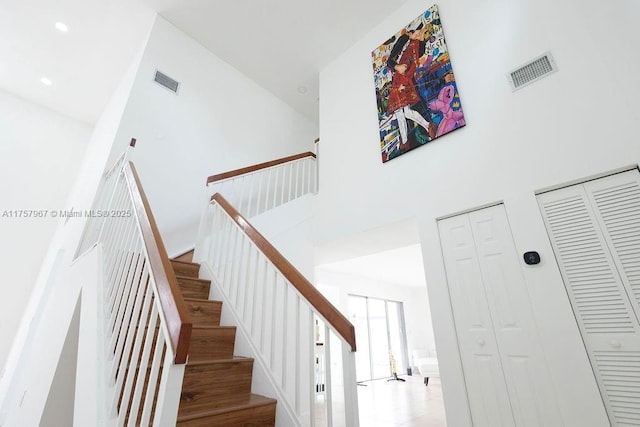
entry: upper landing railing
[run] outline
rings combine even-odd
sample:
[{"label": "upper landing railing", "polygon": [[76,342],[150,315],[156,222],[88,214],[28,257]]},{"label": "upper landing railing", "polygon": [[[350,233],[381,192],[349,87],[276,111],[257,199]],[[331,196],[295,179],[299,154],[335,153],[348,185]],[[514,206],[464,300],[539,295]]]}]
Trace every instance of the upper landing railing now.
[{"label": "upper landing railing", "polygon": [[309,193],[314,194],[317,190],[317,178],[316,155],[310,152],[298,154],[211,176],[207,178],[208,198],[216,193],[220,193],[240,212],[246,217],[250,218]]}]

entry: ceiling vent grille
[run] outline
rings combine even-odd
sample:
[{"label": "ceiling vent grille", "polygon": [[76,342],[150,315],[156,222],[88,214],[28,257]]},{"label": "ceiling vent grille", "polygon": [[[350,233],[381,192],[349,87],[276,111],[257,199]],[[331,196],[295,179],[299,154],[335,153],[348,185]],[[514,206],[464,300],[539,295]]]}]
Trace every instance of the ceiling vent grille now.
[{"label": "ceiling vent grille", "polygon": [[177,94],[180,83],[161,72],[156,70],[154,81],[169,90]]},{"label": "ceiling vent grille", "polygon": [[513,90],[514,91],[519,89],[543,78],[559,70],[550,52],[548,52],[543,55],[514,70],[508,74],[508,78]]}]

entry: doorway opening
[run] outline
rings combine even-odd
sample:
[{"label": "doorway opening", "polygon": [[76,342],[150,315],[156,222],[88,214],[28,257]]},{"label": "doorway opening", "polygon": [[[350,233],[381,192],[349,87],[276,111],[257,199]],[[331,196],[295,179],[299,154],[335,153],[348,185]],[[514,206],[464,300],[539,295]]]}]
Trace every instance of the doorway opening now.
[{"label": "doorway opening", "polygon": [[[356,331],[357,351],[355,355],[357,389],[361,425],[445,426],[444,406],[442,398],[436,352],[418,223],[416,219],[409,219],[363,232],[315,247],[315,285],[352,323]],[[391,354],[395,362],[397,376],[407,382],[394,381],[391,359]],[[422,371],[426,366],[430,369],[424,371],[431,380],[428,384]]]}]

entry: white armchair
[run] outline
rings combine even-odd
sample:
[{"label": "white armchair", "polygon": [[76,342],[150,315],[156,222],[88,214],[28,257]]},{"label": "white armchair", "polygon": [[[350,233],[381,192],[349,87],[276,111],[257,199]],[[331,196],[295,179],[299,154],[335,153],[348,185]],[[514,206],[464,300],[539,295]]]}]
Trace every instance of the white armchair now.
[{"label": "white armchair", "polygon": [[439,377],[439,370],[437,356],[435,350],[421,349],[416,349],[412,351],[413,363],[414,366],[417,370],[424,378],[424,384],[427,385],[430,377]]}]

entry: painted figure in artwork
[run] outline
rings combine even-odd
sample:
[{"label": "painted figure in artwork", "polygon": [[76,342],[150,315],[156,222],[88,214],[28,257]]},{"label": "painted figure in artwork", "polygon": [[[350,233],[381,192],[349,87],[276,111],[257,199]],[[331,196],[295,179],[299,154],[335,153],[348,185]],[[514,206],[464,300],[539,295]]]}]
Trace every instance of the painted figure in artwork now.
[{"label": "painted figure in artwork", "polygon": [[[408,131],[407,120],[411,120],[424,128],[433,139],[435,126],[427,120],[418,112],[411,107],[421,101],[420,97],[416,89],[414,73],[421,64],[421,58],[425,53],[425,37],[429,32],[431,26],[425,26],[421,23],[415,30],[409,31],[398,38],[389,55],[387,65],[393,73],[388,101],[388,113],[395,115],[400,132],[401,144],[405,144],[408,140]],[[422,58],[422,64],[431,60]]]},{"label": "painted figure in artwork", "polygon": [[436,136],[441,136],[457,128],[465,125],[463,110],[453,110],[451,106],[455,95],[455,88],[452,84],[448,84],[442,88],[438,96],[438,99],[430,103],[429,106],[432,110],[440,112],[443,116],[438,126]]}]

